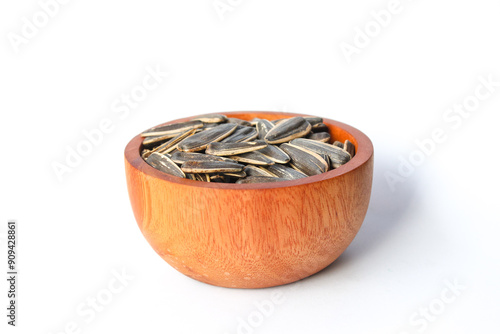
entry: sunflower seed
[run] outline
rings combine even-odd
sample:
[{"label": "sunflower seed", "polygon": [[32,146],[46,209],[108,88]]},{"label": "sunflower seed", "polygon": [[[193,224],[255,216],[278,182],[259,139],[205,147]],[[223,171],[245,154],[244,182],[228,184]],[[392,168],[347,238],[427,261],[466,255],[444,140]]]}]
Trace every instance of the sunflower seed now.
[{"label": "sunflower seed", "polygon": [[141,156],[144,160],[152,153],[151,150],[147,149],[143,149],[141,153]]},{"label": "sunflower seed", "polygon": [[314,125],[321,123],[323,123],[323,119],[320,117],[304,117],[304,119],[314,127]]},{"label": "sunflower seed", "polygon": [[319,123],[312,126],[311,132],[329,132],[329,128],[323,123]]},{"label": "sunflower seed", "polygon": [[252,127],[240,126],[238,126],[236,130],[229,136],[222,140],[221,142],[233,143],[244,142],[253,140],[257,138],[258,134],[256,129]]},{"label": "sunflower seed", "polygon": [[238,184],[244,184],[263,183],[276,182],[287,181],[287,179],[273,177],[259,176],[248,176],[248,177],[240,179],[235,183]]},{"label": "sunflower seed", "polygon": [[171,158],[174,162],[178,164],[182,164],[188,161],[205,162],[228,162],[237,163],[236,161],[227,158],[200,153],[196,153],[184,152],[179,151],[174,153],[173,153]]},{"label": "sunflower seed", "polygon": [[264,148],[268,145],[265,141],[259,140],[254,142],[229,143],[213,142],[208,145],[205,152],[208,154],[220,156],[236,155],[250,152],[259,150]]},{"label": "sunflower seed", "polygon": [[280,178],[288,179],[289,180],[302,178],[307,177],[307,175],[301,172],[289,167],[278,164],[276,164],[271,166],[267,167],[268,170],[275,175]]},{"label": "sunflower seed", "polygon": [[218,161],[212,162],[214,161],[205,161],[201,162],[195,161],[187,161],[181,165],[182,172],[191,173],[218,173],[237,172],[241,172],[245,166],[240,164],[236,163]]},{"label": "sunflower seed", "polygon": [[327,132],[319,132],[315,133],[311,133],[306,137],[309,139],[318,141],[326,143],[328,143],[331,137],[329,133]]},{"label": "sunflower seed", "polygon": [[274,177],[278,177],[272,173],[268,170],[262,167],[259,167],[251,165],[247,165],[244,169],[244,172],[249,176],[261,176]]},{"label": "sunflower seed", "polygon": [[333,144],[333,145],[343,149],[344,145],[343,143],[339,141],[335,141]]},{"label": "sunflower seed", "polygon": [[354,157],[355,153],[355,147],[353,143],[352,143],[348,140],[346,140],[344,144],[343,149],[347,152],[348,152],[351,157]]},{"label": "sunflower seed", "polygon": [[155,152],[163,154],[168,153],[172,151],[177,148],[177,146],[181,141],[190,136],[193,135],[196,130],[197,129],[192,129],[185,132],[179,134],[173,138],[157,147],[152,150],[152,152]]},{"label": "sunflower seed", "polygon": [[188,152],[192,152],[204,150],[211,142],[216,142],[221,140],[225,138],[234,132],[238,124],[223,124],[213,128],[193,135],[187,138],[181,142],[177,145],[178,150]]},{"label": "sunflower seed", "polygon": [[290,157],[282,150],[278,147],[274,145],[268,145],[268,146],[258,151],[261,153],[271,160],[275,162],[276,163],[286,164],[290,161]]},{"label": "sunflower seed", "polygon": [[197,128],[198,132],[200,132],[212,129],[219,126],[221,124],[217,123],[205,123],[203,127],[198,129]]},{"label": "sunflower seed", "polygon": [[253,151],[255,152],[243,153],[245,154],[235,155],[229,156],[229,158],[235,160],[239,162],[247,163],[257,165],[271,165],[275,162],[271,160],[261,153],[257,151]]},{"label": "sunflower seed", "polygon": [[287,118],[282,118],[284,119],[278,119],[271,122],[276,126],[282,123],[282,122],[287,120]]},{"label": "sunflower seed", "polygon": [[194,176],[195,180],[200,181],[207,182],[211,182],[211,178],[210,178],[209,174],[199,173],[195,173]]},{"label": "sunflower seed", "polygon": [[256,126],[258,133],[258,138],[260,139],[264,139],[269,131],[274,127],[274,124],[267,120],[263,119],[259,120]]},{"label": "sunflower seed", "polygon": [[280,123],[269,131],[265,137],[265,139],[268,143],[273,144],[282,143],[287,142],[295,138],[301,137],[309,133],[311,129],[311,125],[302,117],[293,117],[284,121]]},{"label": "sunflower seed", "polygon": [[309,176],[320,174],[328,171],[328,164],[321,156],[314,152],[305,148],[286,143],[279,146],[289,155],[293,163],[300,171]]},{"label": "sunflower seed", "polygon": [[333,168],[337,168],[346,163],[351,159],[351,156],[345,151],[337,146],[324,143],[308,139],[300,138],[291,141],[291,144],[300,147],[307,149],[316,153],[328,155],[330,159],[330,163]]},{"label": "sunflower seed", "polygon": [[252,126],[256,126],[257,124],[261,119],[259,118],[255,118],[249,121]]},{"label": "sunflower seed", "polygon": [[163,172],[171,175],[180,177],[184,178],[185,176],[184,172],[168,157],[162,154],[154,152],[145,160],[149,165]]},{"label": "sunflower seed", "polygon": [[168,135],[176,135],[183,132],[193,129],[197,129],[203,127],[203,122],[198,120],[194,120],[196,121],[192,121],[177,123],[161,126],[144,131],[141,135],[143,137],[157,136]]},{"label": "sunflower seed", "polygon": [[230,123],[234,123],[239,125],[241,126],[250,127],[253,125],[248,121],[236,118],[227,118],[227,122]]},{"label": "sunflower seed", "polygon": [[153,136],[145,137],[143,141],[143,145],[146,146],[150,146],[155,144],[159,144],[158,145],[171,138],[175,137],[178,134],[176,133],[173,133],[164,135],[157,136]]},{"label": "sunflower seed", "polygon": [[220,114],[207,114],[209,115],[205,115],[194,118],[191,120],[196,120],[201,121],[204,123],[222,123],[227,121],[227,116]]},{"label": "sunflower seed", "polygon": [[223,173],[223,175],[231,177],[239,178],[243,178],[247,176],[245,172],[243,171],[239,172],[233,172]]}]

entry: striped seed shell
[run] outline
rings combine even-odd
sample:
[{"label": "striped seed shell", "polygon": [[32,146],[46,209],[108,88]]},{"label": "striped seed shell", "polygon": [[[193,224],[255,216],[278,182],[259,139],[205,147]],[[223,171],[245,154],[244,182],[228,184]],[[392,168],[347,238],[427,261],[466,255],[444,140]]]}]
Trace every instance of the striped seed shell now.
[{"label": "striped seed shell", "polygon": [[352,143],[348,140],[346,140],[344,144],[343,149],[347,152],[348,152],[352,159],[353,156],[354,158],[355,152],[355,147],[353,143]]},{"label": "striped seed shell", "polygon": [[234,132],[238,124],[234,124],[226,123],[228,124],[223,124],[208,130],[197,133],[185,139],[177,145],[177,149],[181,151],[188,152],[192,152],[204,150],[211,142],[216,142],[221,140],[225,138]]},{"label": "striped seed shell", "polygon": [[171,158],[174,162],[178,164],[182,164],[188,161],[205,162],[218,162],[216,161],[224,162],[228,162],[237,163],[236,161],[227,158],[216,156],[200,153],[183,152],[179,151],[172,154]]},{"label": "striped seed shell", "polygon": [[239,172],[243,171],[245,166],[240,164],[236,163],[221,161],[206,161],[202,162],[192,161],[187,161],[181,165],[181,169],[186,173],[218,173]]},{"label": "striped seed shell", "polygon": [[331,137],[329,133],[327,132],[318,132],[316,133],[311,133],[307,136],[307,140],[308,139],[319,141],[321,142],[328,143]]},{"label": "striped seed shell", "polygon": [[290,157],[282,150],[278,147],[274,145],[268,145],[268,146],[258,151],[276,163],[285,164],[289,162],[290,161]]},{"label": "striped seed shell", "polygon": [[222,142],[232,143],[232,142],[236,143],[241,142],[251,141],[257,138],[258,134],[257,130],[255,128],[251,127],[243,126],[239,125],[235,131],[232,134],[221,141]]},{"label": "striped seed shell", "polygon": [[293,145],[288,143],[285,143],[280,146],[290,157],[294,166],[300,171],[309,176],[320,174],[328,171],[328,163],[318,154],[312,151],[305,148]]},{"label": "striped seed shell", "polygon": [[304,117],[307,122],[309,123],[313,126],[320,123],[323,123],[323,119],[320,117]]},{"label": "striped seed shell", "polygon": [[277,177],[276,175],[272,173],[268,170],[262,167],[259,167],[251,165],[247,165],[244,169],[244,172],[249,176],[262,176],[273,177]]},{"label": "striped seed shell", "polygon": [[151,151],[163,154],[168,153],[176,149],[178,144],[183,140],[187,138],[195,133],[196,129],[191,129],[187,131],[179,134],[173,138],[166,142],[156,147]]},{"label": "striped seed shell", "polygon": [[264,119],[262,119],[257,122],[256,128],[258,132],[258,138],[260,139],[264,139],[269,131],[274,127],[274,124],[268,120]]},{"label": "striped seed shell", "polygon": [[293,117],[284,121],[280,123],[270,130],[265,137],[266,141],[271,144],[275,144],[287,142],[295,138],[299,138],[304,136],[308,134],[311,129],[311,125],[302,117]]},{"label": "striped seed shell", "polygon": [[234,123],[239,125],[241,126],[250,127],[253,125],[248,121],[237,118],[232,118],[228,117],[227,120],[228,123]]},{"label": "striped seed shell", "polygon": [[291,140],[291,144],[307,149],[316,153],[328,155],[330,159],[330,163],[333,168],[337,168],[346,163],[351,159],[351,156],[345,151],[337,146],[308,139],[302,138]]},{"label": "striped seed shell", "polygon": [[200,181],[207,182],[211,182],[211,179],[209,174],[201,173],[193,173],[195,180]]},{"label": "striped seed shell", "polygon": [[249,121],[252,126],[256,126],[257,124],[261,119],[259,118],[255,118]]},{"label": "striped seed shell", "polygon": [[151,150],[147,149],[143,149],[141,153],[141,156],[144,160],[152,153]]},{"label": "striped seed shell", "polygon": [[271,160],[261,153],[257,151],[253,151],[255,152],[243,153],[245,154],[235,155],[229,156],[229,158],[237,161],[240,162],[257,165],[273,165],[274,161]]},{"label": "striped seed shell", "polygon": [[248,177],[240,179],[235,183],[238,184],[244,184],[263,183],[276,182],[287,181],[287,179],[279,178],[275,177],[257,176],[248,176]]},{"label": "striped seed shell", "polygon": [[288,179],[288,180],[304,178],[308,176],[302,172],[296,170],[292,168],[278,164],[276,164],[271,166],[267,167],[268,170],[275,175],[280,178]]},{"label": "striped seed shell", "polygon": [[204,123],[222,123],[227,121],[227,116],[220,114],[207,114],[209,115],[205,115],[194,118],[191,120],[198,120],[203,122]]},{"label": "striped seed shell", "polygon": [[165,155],[154,152],[145,160],[149,165],[163,172],[171,175],[180,177],[184,178],[185,176],[184,172],[168,157]]},{"label": "striped seed shell", "polygon": [[245,172],[243,171],[241,172],[234,172],[222,173],[226,176],[238,178],[243,178],[247,176]]},{"label": "striped seed shell", "polygon": [[176,133],[171,133],[169,134],[157,136],[153,136],[145,137],[143,141],[143,145],[146,146],[151,146],[155,144],[159,145],[165,141],[176,136],[178,134]]},{"label": "striped seed shell", "polygon": [[343,149],[344,145],[342,142],[338,141],[334,141],[333,145]]},{"label": "striped seed shell", "polygon": [[214,142],[209,144],[206,149],[205,153],[212,155],[221,156],[236,155],[250,152],[259,150],[264,148],[268,145],[265,141],[260,140],[253,142],[230,143]]},{"label": "striped seed shell", "polygon": [[311,132],[329,132],[329,128],[323,123],[319,123],[312,126]]},{"label": "striped seed shell", "polygon": [[203,122],[198,120],[194,120],[196,121],[191,121],[171,124],[157,127],[145,131],[140,135],[143,137],[170,135],[174,134],[174,136],[180,133],[193,129],[197,129],[203,127]]}]

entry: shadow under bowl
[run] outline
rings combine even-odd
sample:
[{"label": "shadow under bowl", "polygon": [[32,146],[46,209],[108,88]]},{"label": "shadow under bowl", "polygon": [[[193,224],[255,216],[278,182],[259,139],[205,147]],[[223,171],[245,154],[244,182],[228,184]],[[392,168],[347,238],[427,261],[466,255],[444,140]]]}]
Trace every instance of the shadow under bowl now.
[{"label": "shadow under bowl", "polygon": [[[217,286],[239,288],[264,288],[290,283],[312,275],[330,265],[344,251],[354,238],[364,220],[370,199],[373,173],[373,147],[369,138],[357,129],[336,121],[324,119],[333,139],[343,142],[348,139],[355,145],[356,155],[346,164],[329,172],[301,179],[274,183],[242,184],[210,183],[175,177],[161,172],[150,166],[141,158],[142,138],[138,135],[130,141],[125,150],[125,166],[129,197],[138,226],[153,249],[168,263],[178,271],[196,280]],[[248,120],[256,117],[270,120],[308,115],[265,111],[259,112],[233,112],[221,113],[228,116]],[[165,124],[187,121],[192,117],[169,122]]]}]

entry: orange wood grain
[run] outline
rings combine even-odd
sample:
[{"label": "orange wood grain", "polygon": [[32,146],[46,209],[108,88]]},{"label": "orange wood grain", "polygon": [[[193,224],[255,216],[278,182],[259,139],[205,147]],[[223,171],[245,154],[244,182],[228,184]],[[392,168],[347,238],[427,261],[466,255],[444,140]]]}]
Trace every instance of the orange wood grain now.
[{"label": "orange wood grain", "polygon": [[[147,165],[140,156],[142,138],[138,135],[126,146],[125,155],[126,177],[131,204],[138,225],[144,236],[156,252],[173,267],[182,273],[197,280],[218,286],[241,288],[256,288],[269,287],[293,282],[314,274],[329,265],[346,249],[357,233],[364,219],[370,199],[373,169],[373,146],[368,137],[358,130],[340,122],[324,119],[332,134],[332,141],[349,139],[356,146],[356,155],[348,164],[326,173],[297,180],[275,183],[238,185],[234,184],[208,183],[174,177],[163,173]],[[286,117],[293,117],[299,114],[267,112],[237,112],[224,114],[247,120],[257,117],[271,120]]]}]

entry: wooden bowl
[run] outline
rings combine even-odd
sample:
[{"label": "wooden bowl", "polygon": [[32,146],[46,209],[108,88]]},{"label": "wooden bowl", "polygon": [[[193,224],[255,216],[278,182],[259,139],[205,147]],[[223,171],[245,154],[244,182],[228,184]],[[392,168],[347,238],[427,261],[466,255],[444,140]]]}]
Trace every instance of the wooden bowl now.
[{"label": "wooden bowl", "polygon": [[[350,244],[362,224],[369,204],[373,171],[373,147],[369,138],[357,129],[336,121],[324,119],[334,139],[343,142],[348,139],[356,146],[356,155],[349,163],[329,172],[297,180],[274,183],[250,184],[235,184],[209,183],[170,176],[151,167],[141,157],[142,139],[139,135],[132,139],[125,149],[126,176],[130,200],[137,223],[144,236],[156,252],[175,269],[192,278],[213,285],[238,288],[260,288],[281,285],[299,280],[318,272],[333,262]],[[232,112],[225,115],[249,120],[256,117],[270,120],[304,115],[275,112]],[[164,124],[189,120],[182,119]]]}]

